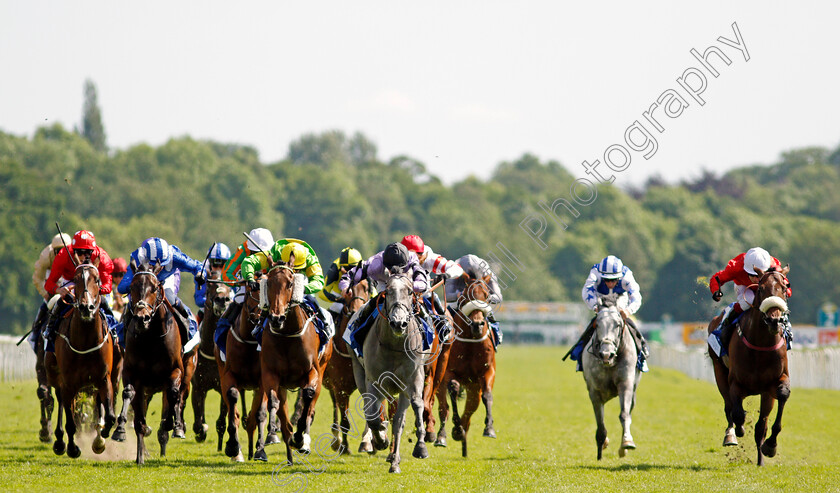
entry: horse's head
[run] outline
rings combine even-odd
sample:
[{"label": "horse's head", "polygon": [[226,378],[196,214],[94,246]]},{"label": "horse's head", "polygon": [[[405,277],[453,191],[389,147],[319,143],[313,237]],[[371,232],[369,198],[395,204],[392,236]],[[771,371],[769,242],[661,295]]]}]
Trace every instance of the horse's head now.
[{"label": "horse's head", "polygon": [[130,287],[130,310],[135,315],[136,319],[142,322],[142,329],[135,323],[135,330],[141,332],[148,329],[151,321],[164,300],[164,294],[162,286],[157,277],[157,276],[164,266],[158,265],[153,268],[146,264],[136,265],[132,259],[133,276]]},{"label": "horse's head", "polygon": [[617,304],[618,297],[615,293],[599,298],[598,307],[598,311],[595,322],[595,336],[593,342],[593,354],[600,358],[603,364],[607,366],[614,366],[617,361],[618,352],[621,348],[622,338],[624,331],[624,321]]},{"label": "horse's head", "polygon": [[344,310],[346,313],[348,319],[366,303],[371,298],[371,286],[366,279],[361,281],[362,282],[357,283],[345,292],[343,299]]},{"label": "horse's head", "polygon": [[455,316],[461,317],[466,324],[470,326],[471,333],[471,337],[476,339],[481,337],[484,332],[490,310],[490,291],[488,285],[491,276],[486,276],[483,278],[474,279],[470,277],[467,278],[465,287],[457,302],[458,309]]},{"label": "horse's head", "polygon": [[789,266],[779,269],[773,266],[765,272],[756,267],[755,270],[759,278],[757,291],[754,304],[764,315],[764,321],[771,333],[776,334],[781,330],[784,325],[785,317],[788,311],[787,300],[787,295],[789,284],[787,277],[789,270]]},{"label": "horse's head", "polygon": [[385,309],[389,325],[396,334],[401,335],[405,334],[410,323],[412,314],[413,294],[413,283],[409,277],[400,271],[398,267],[394,267],[391,272],[386,284]]},{"label": "horse's head", "polygon": [[[289,308],[295,304],[293,300],[293,293],[295,286],[296,277],[295,272],[291,266],[282,262],[273,265],[268,271],[266,284],[268,308],[268,320],[272,329],[279,330],[286,318]],[[293,255],[289,262],[295,261]],[[295,300],[298,304],[301,300]]]},{"label": "horse's head", "polygon": [[[227,308],[232,300],[232,289],[226,284],[220,282],[218,283],[209,283],[208,285],[205,303],[205,313],[210,310],[217,316],[221,316]],[[221,275],[219,271],[211,270],[208,279],[210,281],[217,281],[221,279]]]},{"label": "horse's head", "polygon": [[76,268],[74,276],[74,285],[75,305],[80,313],[82,320],[89,321],[93,319],[99,308],[101,300],[100,289],[101,285],[97,266],[89,263],[81,263]]}]

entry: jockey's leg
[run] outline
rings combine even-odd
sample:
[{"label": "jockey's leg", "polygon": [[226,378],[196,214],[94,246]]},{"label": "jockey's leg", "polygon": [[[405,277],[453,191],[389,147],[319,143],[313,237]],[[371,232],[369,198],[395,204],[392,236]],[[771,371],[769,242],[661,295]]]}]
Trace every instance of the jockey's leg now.
[{"label": "jockey's leg", "polygon": [[642,354],[646,359],[649,355],[649,351],[648,346],[645,339],[643,335],[636,325],[634,320],[632,318],[628,317],[626,321],[636,342],[637,348]]},{"label": "jockey's leg", "polygon": [[29,338],[30,344],[35,352],[37,353],[37,348],[35,347],[38,337],[43,331],[43,325],[48,320],[49,312],[45,301],[40,306],[35,320],[32,325],[32,329]]},{"label": "jockey's leg", "polygon": [[57,299],[52,308],[49,315],[49,319],[45,326],[43,336],[44,340],[48,341],[48,346],[52,347],[54,344],[58,326],[61,317],[61,313],[70,305],[57,295],[56,296]]},{"label": "jockey's leg", "polygon": [[728,308],[728,312],[722,320],[719,327],[720,329],[720,337],[722,350],[724,350],[728,353],[729,344],[734,326],[734,321],[743,311],[739,303],[734,303]]}]

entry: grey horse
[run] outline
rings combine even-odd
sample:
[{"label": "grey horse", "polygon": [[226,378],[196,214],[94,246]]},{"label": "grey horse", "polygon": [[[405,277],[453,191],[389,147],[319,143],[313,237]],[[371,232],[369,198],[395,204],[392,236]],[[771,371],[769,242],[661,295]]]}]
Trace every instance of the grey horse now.
[{"label": "grey horse", "polygon": [[620,408],[619,418],[622,424],[623,432],[622,442],[618,452],[620,457],[624,457],[627,449],[636,449],[630,430],[631,422],[631,413],[635,404],[635,392],[641,377],[641,372],[637,367],[637,353],[634,341],[617,305],[617,295],[609,295],[600,298],[595,323],[595,332],[582,354],[583,374],[594,410],[597,426],[596,437],[598,461],[602,458],[602,452],[608,445],[607,431],[604,422],[604,403],[615,397],[619,396]]},{"label": "grey horse", "polygon": [[399,394],[398,406],[393,419],[393,450],[387,459],[391,464],[389,472],[400,472],[400,443],[407,410],[410,404],[415,414],[415,424],[417,431],[417,441],[412,454],[415,458],[426,459],[429,455],[424,441],[425,429],[423,422],[424,403],[423,398],[424,370],[423,365],[425,361],[422,345],[422,333],[413,312],[413,287],[410,277],[393,270],[386,284],[384,309],[372,326],[363,344],[363,359],[359,359],[351,350],[354,376],[364,400],[364,416],[372,434],[374,449],[383,450],[389,446],[387,423],[381,419],[384,398],[393,403],[393,394]]}]

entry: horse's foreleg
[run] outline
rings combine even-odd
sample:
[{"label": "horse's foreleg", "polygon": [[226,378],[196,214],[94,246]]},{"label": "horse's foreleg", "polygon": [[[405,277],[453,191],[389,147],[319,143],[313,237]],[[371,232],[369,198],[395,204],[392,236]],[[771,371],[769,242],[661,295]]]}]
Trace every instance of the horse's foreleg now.
[{"label": "horse's foreleg", "polygon": [[491,387],[486,385],[482,392],[481,397],[486,412],[485,423],[485,428],[483,432],[483,436],[491,438],[496,438],[496,434],[494,428],[494,421],[492,415],[492,409],[493,399]]},{"label": "horse's foreleg", "polygon": [[620,410],[619,419],[622,425],[623,436],[621,444],[619,448],[619,456],[624,457],[627,449],[635,449],[636,447],[631,434],[631,424],[632,422],[631,413],[634,403],[634,389],[630,384],[619,385],[618,391]]},{"label": "horse's foreleg", "polygon": [[425,441],[430,443],[436,440],[435,428],[436,424],[433,414],[433,410],[435,399],[434,385],[437,359],[436,354],[433,361],[427,363],[426,368],[431,370],[425,375],[424,384],[422,395],[424,404]]},{"label": "horse's foreleg", "polygon": [[[392,428],[393,451],[388,456],[387,461],[391,463],[389,470],[392,473],[398,473],[402,471],[399,466],[401,459],[399,450],[401,441],[401,436],[403,431],[406,411],[409,405],[415,406],[415,404],[404,391],[399,397],[397,410],[393,419]],[[422,396],[421,394],[419,405],[420,413],[416,422],[418,430],[422,429]]]},{"label": "horse's foreleg", "polygon": [[39,432],[39,440],[45,443],[51,442],[52,433],[50,429],[50,423],[54,407],[54,403],[50,388],[47,384],[40,384],[36,392],[39,399],[40,407],[40,422],[41,428]]},{"label": "horse's foreleg", "polygon": [[[417,432],[417,442],[411,455],[416,458],[423,459],[428,458],[429,454],[426,445],[427,440],[425,438],[426,431],[423,427],[425,407],[427,403],[423,398],[423,390],[412,392],[410,404],[413,408],[415,416],[415,424]],[[404,417],[405,411],[402,412]],[[402,401],[402,393],[401,398]]]},{"label": "horse's foreleg", "polygon": [[206,441],[208,426],[206,420],[205,402],[208,390],[204,385],[198,385],[203,382],[198,382],[192,392],[190,398],[193,409],[194,417],[194,422],[193,429],[196,441],[200,443]]},{"label": "horse's foreleg", "polygon": [[302,402],[300,416],[297,423],[297,431],[295,434],[295,443],[300,445],[298,448],[300,453],[308,455],[311,451],[310,446],[311,442],[310,431],[310,427],[314,417],[316,403],[321,391],[321,378],[317,367],[312,367],[308,373],[305,386],[302,386],[299,394],[299,398]]},{"label": "horse's foreleg", "polygon": [[144,464],[146,452],[144,438],[147,433],[147,427],[145,419],[145,415],[147,406],[145,395],[145,389],[139,385],[135,388],[130,383],[125,389],[132,397],[131,402],[134,413],[134,425],[137,442],[136,464],[140,465]]},{"label": "horse's foreleg", "polygon": [[63,410],[63,404],[61,398],[60,388],[56,387],[56,399],[59,404],[59,409],[56,420],[56,427],[54,432],[55,440],[53,446],[53,450],[56,455],[63,455],[66,450],[66,446],[64,442],[63,419],[64,415]]},{"label": "horse's foreleg", "polygon": [[219,413],[216,423],[216,429],[218,437],[217,452],[222,452],[222,445],[224,438],[228,409],[224,398],[220,398]]},{"label": "horse's foreleg", "polygon": [[[259,388],[253,392],[251,408],[247,418],[246,431],[248,438],[248,460],[261,460],[268,461],[264,451],[263,426],[265,425],[267,412],[266,410],[267,400],[262,388]],[[257,431],[258,435],[256,446],[257,450],[261,452],[261,457],[255,456],[254,451],[255,444],[254,439],[254,432]]]},{"label": "horse's foreleg", "polygon": [[728,376],[729,370],[726,368],[718,357],[714,355],[713,351],[709,348],[709,352],[713,365],[715,379],[718,389],[724,401],[724,411],[727,422],[723,446],[736,446],[738,443],[732,418],[732,402],[729,389]]},{"label": "horse's foreleg", "polygon": [[436,392],[439,412],[440,425],[435,443],[435,446],[446,447],[446,442],[447,434],[445,429],[449,415],[449,408],[447,396],[447,388],[443,385],[439,385]]},{"label": "horse's foreleg", "polygon": [[125,425],[127,421],[127,413],[134,396],[134,390],[132,385],[124,385],[122,396],[122,406],[120,414],[117,419],[117,426],[112,436],[112,439],[119,442],[122,442],[126,440],[126,434]]},{"label": "horse's foreleg", "polygon": [[761,467],[764,463],[764,456],[762,452],[762,446],[765,440],[767,428],[767,423],[775,403],[775,396],[766,391],[761,394],[759,417],[756,422],[754,430],[754,435],[757,453],[757,465]]},{"label": "horse's foreleg", "polygon": [[785,405],[790,395],[790,388],[788,376],[785,374],[776,389],[776,398],[779,402],[776,417],[772,426],[772,433],[762,445],[761,452],[767,457],[775,457],[777,446],[777,437],[782,429],[781,421]]},{"label": "horse's foreleg", "polygon": [[[177,388],[174,396],[171,387],[162,392],[162,407],[160,427],[157,434],[160,447],[160,453],[161,457],[165,457],[166,453],[166,447],[168,443],[169,437],[168,431],[172,429],[174,419],[172,415],[173,401],[177,401]],[[177,409],[177,404],[174,405],[175,409]]]},{"label": "horse's foreleg", "polygon": [[608,446],[609,442],[607,435],[607,431],[604,422],[604,405],[596,391],[590,391],[589,395],[592,404],[597,426],[596,433],[597,459],[602,460],[602,451]]},{"label": "horse's foreleg", "polygon": [[737,382],[733,382],[729,387],[730,403],[731,407],[730,418],[735,427],[735,433],[737,437],[744,437],[744,426],[746,415],[743,405],[743,396],[745,395]]},{"label": "horse's foreleg", "polygon": [[[99,388],[99,398],[104,409],[104,424],[101,433],[101,438],[108,438],[112,428],[116,422],[116,416],[114,412],[114,390],[110,375],[107,375]],[[104,451],[104,444],[101,445]]]},{"label": "horse's foreleg", "polygon": [[227,409],[227,424],[228,440],[225,446],[225,455],[237,461],[245,461],[241,456],[240,445],[238,439],[239,412],[238,405],[241,397],[234,378],[230,372],[223,372],[221,380],[222,397]]},{"label": "horse's foreleg", "polygon": [[292,439],[292,426],[289,417],[287,405],[287,390],[278,388],[276,392],[277,400],[277,423],[280,428],[283,442],[286,446],[287,458],[287,465],[293,465],[292,451],[291,453],[292,447],[291,443]]},{"label": "horse's foreleg", "polygon": [[375,450],[384,450],[389,447],[389,439],[387,433],[387,427],[383,420],[382,414],[383,406],[381,399],[376,396],[380,395],[376,385],[372,382],[368,384],[367,391],[362,394],[364,405],[364,413],[366,422],[371,434],[372,440],[372,444]]},{"label": "horse's foreleg", "polygon": [[79,391],[74,388],[63,388],[61,396],[62,407],[65,412],[67,439],[67,456],[73,458],[78,458],[81,454],[81,450],[75,442],[75,436],[77,429],[76,423],[74,419],[74,408],[75,394]]}]

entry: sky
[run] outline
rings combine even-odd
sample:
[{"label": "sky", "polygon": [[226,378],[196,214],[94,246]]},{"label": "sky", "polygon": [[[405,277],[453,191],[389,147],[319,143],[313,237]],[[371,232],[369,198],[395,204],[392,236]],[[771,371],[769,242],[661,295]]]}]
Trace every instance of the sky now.
[{"label": "sky", "polygon": [[[96,83],[109,147],[122,150],[143,142],[156,146],[181,136],[254,146],[265,164],[284,159],[290,143],[306,134],[338,129],[349,135],[359,131],[376,144],[380,161],[404,154],[426,163],[428,170],[450,184],[471,175],[487,179],[498,164],[531,153],[545,161],[558,160],[575,176],[588,177],[582,163],[610,159],[617,185],[639,185],[655,174],[673,183],[756,163],[772,164],[782,151],[814,145],[835,148],[840,142],[836,20],[840,13],[839,3],[725,2],[614,2],[498,1],[354,2],[222,1],[144,2],[83,1],[63,2],[0,0],[0,131],[30,137],[37,127],[58,122],[70,129],[81,124],[84,80]],[[656,149],[632,150],[624,132],[637,121],[656,142]],[[703,52],[716,45],[731,63],[709,55],[716,78],[689,51]],[[650,109],[670,88],[672,116],[663,115],[665,104]],[[698,103],[677,80],[697,89],[706,81]],[[719,36],[736,42],[735,22],[744,51],[718,40]],[[629,138],[638,145],[648,139],[637,129]],[[661,125],[656,130],[645,112]]]}]

